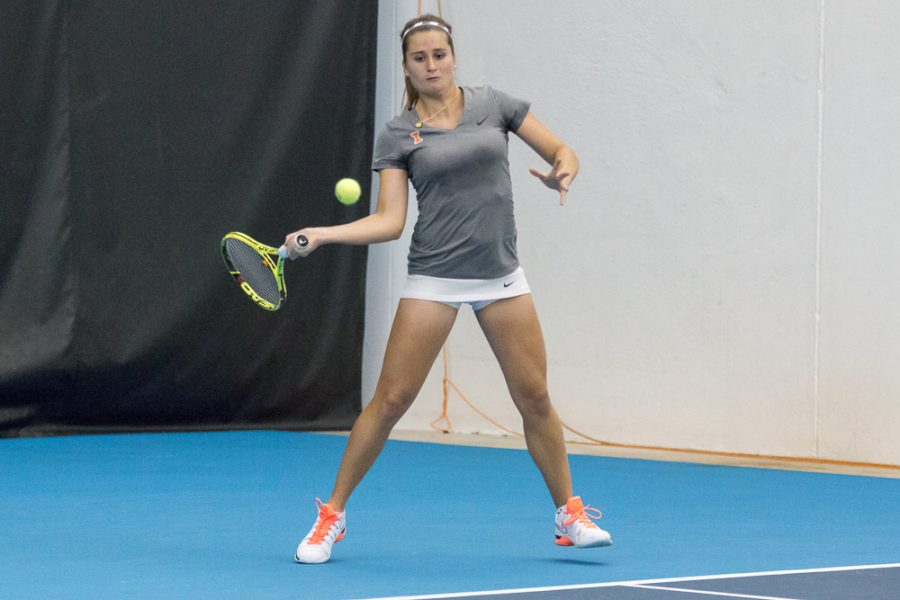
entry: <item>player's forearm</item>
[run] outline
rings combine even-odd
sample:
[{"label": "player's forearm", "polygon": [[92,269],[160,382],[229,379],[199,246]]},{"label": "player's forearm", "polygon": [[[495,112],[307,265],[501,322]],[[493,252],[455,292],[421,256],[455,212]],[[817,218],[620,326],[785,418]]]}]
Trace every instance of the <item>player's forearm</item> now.
[{"label": "player's forearm", "polygon": [[389,241],[399,238],[403,230],[403,223],[399,223],[395,220],[376,213],[350,223],[336,226],[316,228],[316,232],[324,244],[335,244],[364,245]]}]

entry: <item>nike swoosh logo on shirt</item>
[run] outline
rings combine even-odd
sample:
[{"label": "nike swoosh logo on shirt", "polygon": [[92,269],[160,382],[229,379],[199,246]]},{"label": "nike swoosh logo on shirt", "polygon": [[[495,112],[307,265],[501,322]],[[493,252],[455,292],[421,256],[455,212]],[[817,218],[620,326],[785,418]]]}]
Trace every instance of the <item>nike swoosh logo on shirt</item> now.
[{"label": "nike swoosh logo on shirt", "polygon": [[488,115],[483,115],[476,121],[476,125],[481,125],[486,119]]},{"label": "nike swoosh logo on shirt", "polygon": [[514,283],[516,282],[514,281],[511,282],[502,284],[504,288],[508,287]]}]

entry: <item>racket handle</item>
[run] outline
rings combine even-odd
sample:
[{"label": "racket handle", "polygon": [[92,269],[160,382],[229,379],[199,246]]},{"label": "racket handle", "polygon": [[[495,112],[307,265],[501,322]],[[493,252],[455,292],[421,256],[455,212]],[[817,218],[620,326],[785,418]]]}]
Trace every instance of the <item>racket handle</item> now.
[{"label": "racket handle", "polygon": [[[298,235],[295,239],[296,245],[301,248],[306,246],[308,243],[308,239],[303,235]],[[288,258],[288,253],[287,248],[284,244],[278,248],[278,255],[282,258]]]}]

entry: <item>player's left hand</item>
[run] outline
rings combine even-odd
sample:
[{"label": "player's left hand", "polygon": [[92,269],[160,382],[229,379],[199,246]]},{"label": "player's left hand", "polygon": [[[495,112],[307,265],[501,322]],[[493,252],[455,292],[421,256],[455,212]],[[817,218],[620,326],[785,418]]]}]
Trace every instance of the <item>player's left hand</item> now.
[{"label": "player's left hand", "polygon": [[562,169],[562,161],[557,159],[549,172],[545,173],[533,168],[529,169],[529,172],[540,180],[545,185],[551,189],[559,191],[560,195],[560,206],[564,205],[567,192],[568,192],[572,177],[571,173]]}]

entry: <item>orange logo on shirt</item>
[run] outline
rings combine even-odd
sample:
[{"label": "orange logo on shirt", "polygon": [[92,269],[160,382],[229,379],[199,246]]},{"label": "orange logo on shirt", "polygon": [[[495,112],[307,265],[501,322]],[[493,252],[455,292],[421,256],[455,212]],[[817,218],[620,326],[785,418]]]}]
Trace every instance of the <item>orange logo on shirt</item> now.
[{"label": "orange logo on shirt", "polygon": [[417,145],[423,142],[423,138],[422,140],[419,130],[416,130],[410,133],[410,135],[414,141],[414,145]]}]

